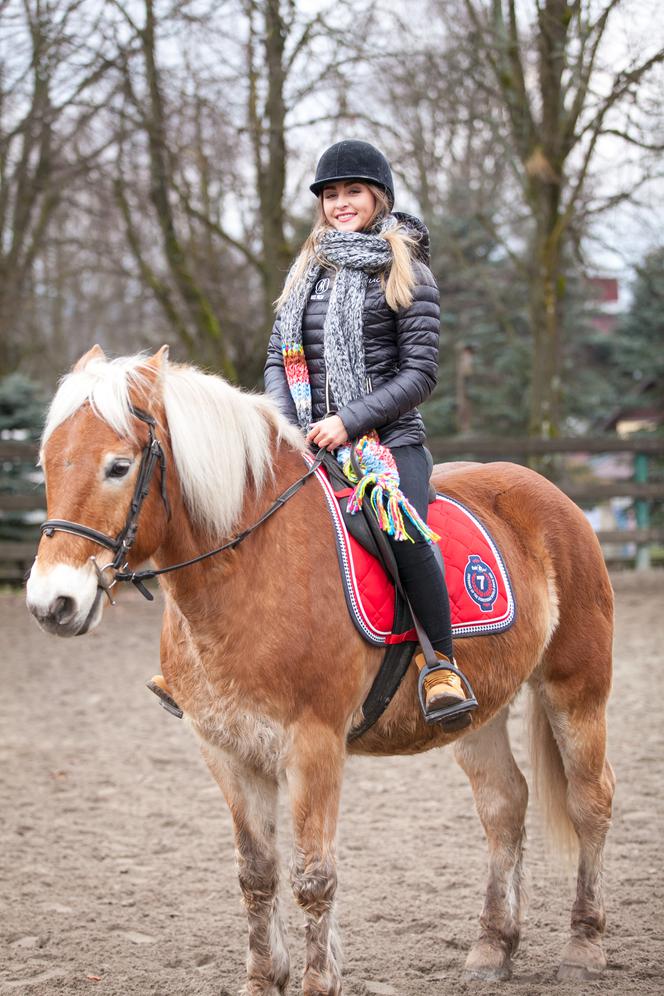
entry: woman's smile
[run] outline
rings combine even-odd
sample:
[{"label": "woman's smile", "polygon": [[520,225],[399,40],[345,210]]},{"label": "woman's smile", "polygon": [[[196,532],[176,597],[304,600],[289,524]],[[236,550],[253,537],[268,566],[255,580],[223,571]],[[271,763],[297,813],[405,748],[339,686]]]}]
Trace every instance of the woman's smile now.
[{"label": "woman's smile", "polygon": [[333,228],[343,231],[361,231],[368,227],[374,216],[376,205],[375,196],[368,185],[360,181],[353,180],[349,181],[338,181],[325,186],[322,196],[323,208],[326,220]]}]

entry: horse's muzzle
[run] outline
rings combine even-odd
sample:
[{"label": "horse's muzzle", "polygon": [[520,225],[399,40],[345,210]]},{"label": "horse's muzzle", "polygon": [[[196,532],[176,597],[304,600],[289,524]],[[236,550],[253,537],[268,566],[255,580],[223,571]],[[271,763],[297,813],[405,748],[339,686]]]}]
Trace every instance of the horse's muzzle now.
[{"label": "horse's muzzle", "polygon": [[57,564],[46,571],[41,571],[36,560],[27,582],[27,607],[43,630],[49,633],[63,637],[83,635],[100,623],[103,612],[103,590],[98,587],[95,575],[88,567],[75,568],[65,564]]}]

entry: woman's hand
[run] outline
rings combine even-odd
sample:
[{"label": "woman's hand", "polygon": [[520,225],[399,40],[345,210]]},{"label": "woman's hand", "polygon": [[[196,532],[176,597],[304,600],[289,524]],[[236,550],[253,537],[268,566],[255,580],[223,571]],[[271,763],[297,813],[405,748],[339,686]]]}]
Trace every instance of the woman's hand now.
[{"label": "woman's hand", "polygon": [[349,441],[346,429],[341,418],[337,415],[331,415],[312,425],[307,436],[308,441],[328,450],[331,451]]}]

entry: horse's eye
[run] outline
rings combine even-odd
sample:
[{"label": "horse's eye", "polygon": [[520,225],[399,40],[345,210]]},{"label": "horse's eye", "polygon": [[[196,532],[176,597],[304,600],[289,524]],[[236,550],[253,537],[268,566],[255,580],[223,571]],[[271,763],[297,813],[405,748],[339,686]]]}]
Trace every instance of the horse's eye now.
[{"label": "horse's eye", "polygon": [[120,458],[113,461],[107,469],[106,474],[107,478],[112,478],[117,479],[126,476],[131,466],[132,460]]}]

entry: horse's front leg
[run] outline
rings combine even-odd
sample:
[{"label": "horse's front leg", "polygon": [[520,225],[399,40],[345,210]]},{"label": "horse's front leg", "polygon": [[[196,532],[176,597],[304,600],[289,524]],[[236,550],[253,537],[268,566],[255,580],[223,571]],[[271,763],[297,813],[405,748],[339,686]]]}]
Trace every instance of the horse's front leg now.
[{"label": "horse's front leg", "polygon": [[204,744],[202,753],[229,806],[233,818],[239,881],[248,917],[249,937],[246,996],[283,996],[287,990],[289,978],[289,959],[278,903],[278,858],[276,848],[277,781],[259,772],[233,756]]},{"label": "horse's front leg", "polygon": [[306,945],[303,993],[307,996],[339,996],[342,990],[340,956],[334,909],[337,880],[335,846],[336,831],[345,752],[345,742],[329,729],[313,722],[298,729],[293,741],[293,749],[286,769],[293,816],[294,850],[291,872],[291,879],[295,899],[304,912]]}]

